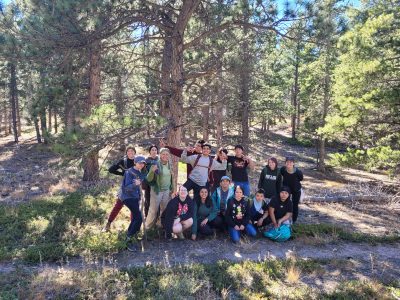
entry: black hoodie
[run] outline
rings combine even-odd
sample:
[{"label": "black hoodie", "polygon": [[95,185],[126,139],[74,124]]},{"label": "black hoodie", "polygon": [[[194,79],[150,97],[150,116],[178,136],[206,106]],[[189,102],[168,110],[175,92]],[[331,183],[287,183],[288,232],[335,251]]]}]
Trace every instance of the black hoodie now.
[{"label": "black hoodie", "polygon": [[265,197],[270,199],[274,196],[277,196],[282,184],[282,176],[280,170],[281,169],[275,168],[275,170],[271,170],[269,166],[268,165],[263,168],[263,169],[260,175],[259,183],[258,184],[258,188],[264,190],[264,195]]},{"label": "black hoodie", "polygon": [[165,230],[167,236],[170,236],[172,232],[172,228],[174,223],[174,220],[179,217],[181,221],[187,220],[188,219],[193,218],[194,203],[192,197],[187,196],[184,202],[180,200],[179,196],[177,196],[170,200],[162,214],[161,218],[161,222]]}]

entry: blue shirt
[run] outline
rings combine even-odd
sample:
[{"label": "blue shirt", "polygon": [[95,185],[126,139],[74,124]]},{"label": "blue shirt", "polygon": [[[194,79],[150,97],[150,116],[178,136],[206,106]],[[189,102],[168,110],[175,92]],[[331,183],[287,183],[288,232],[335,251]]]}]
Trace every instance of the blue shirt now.
[{"label": "blue shirt", "polygon": [[144,181],[146,176],[144,174],[137,170],[132,167],[124,172],[124,178],[122,182],[120,195],[119,196],[122,201],[129,199],[135,199],[140,200],[141,198],[141,185],[136,185],[134,181],[137,179]]}]

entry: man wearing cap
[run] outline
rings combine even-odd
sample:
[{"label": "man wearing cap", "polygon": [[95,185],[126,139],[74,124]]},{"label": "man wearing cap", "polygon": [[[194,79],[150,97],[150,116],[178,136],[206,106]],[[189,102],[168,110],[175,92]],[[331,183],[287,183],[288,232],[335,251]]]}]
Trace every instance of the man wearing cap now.
[{"label": "man wearing cap", "polygon": [[209,178],[213,170],[225,170],[227,166],[226,156],[223,152],[221,155],[222,164],[217,161],[217,160],[210,156],[211,148],[210,144],[206,143],[202,145],[202,154],[188,156],[186,152],[190,150],[190,146],[189,148],[184,150],[181,157],[181,161],[192,165],[193,168],[191,172],[188,177],[188,180],[184,184],[188,191],[193,190],[195,198],[197,197],[201,188],[204,187],[209,188]]},{"label": "man wearing cap", "polygon": [[297,219],[298,215],[298,207],[301,195],[301,191],[302,187],[301,182],[303,179],[303,173],[299,169],[294,166],[295,161],[293,157],[290,156],[286,158],[285,165],[281,169],[281,173],[283,180],[283,186],[289,187],[291,192],[291,199],[293,203],[293,223],[295,223]]},{"label": "man wearing cap", "polygon": [[244,149],[242,145],[235,145],[235,156],[228,156],[228,161],[231,165],[231,169],[232,179],[235,185],[239,185],[243,191],[245,196],[250,196],[250,186],[247,169],[249,166],[252,170],[254,168],[254,164],[252,160],[248,157],[243,154]]},{"label": "man wearing cap", "polygon": [[141,184],[145,179],[145,175],[141,172],[145,165],[145,158],[142,156],[137,156],[134,160],[134,166],[125,171],[123,180],[120,191],[120,198],[124,205],[128,207],[131,212],[132,217],[131,222],[128,228],[126,240],[127,244],[128,251],[137,251],[138,249],[137,245],[131,240],[137,233],[140,229],[142,222],[142,217],[139,204],[141,199]]},{"label": "man wearing cap", "polygon": [[213,192],[212,197],[213,206],[214,210],[212,214],[215,218],[211,221],[210,220],[210,225],[214,227],[214,228],[218,228],[222,230],[225,228],[225,212],[227,207],[227,203],[230,198],[234,196],[234,188],[231,184],[231,180],[229,176],[223,176],[220,181],[219,187]]}]

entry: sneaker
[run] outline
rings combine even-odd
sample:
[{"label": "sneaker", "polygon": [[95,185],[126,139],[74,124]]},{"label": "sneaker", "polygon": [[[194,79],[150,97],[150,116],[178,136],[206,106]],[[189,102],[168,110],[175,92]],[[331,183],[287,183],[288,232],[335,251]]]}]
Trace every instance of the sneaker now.
[{"label": "sneaker", "polygon": [[130,243],[127,243],[127,250],[131,252],[137,252],[139,249],[137,244],[132,242],[128,242]]},{"label": "sneaker", "polygon": [[104,227],[103,226],[102,232],[110,232],[111,223],[109,222],[108,221]]},{"label": "sneaker", "polygon": [[172,234],[165,234],[165,239],[168,241],[172,241]]},{"label": "sneaker", "polygon": [[177,236],[180,240],[184,240],[185,238],[184,234],[183,233],[182,231],[181,233],[177,234]]}]

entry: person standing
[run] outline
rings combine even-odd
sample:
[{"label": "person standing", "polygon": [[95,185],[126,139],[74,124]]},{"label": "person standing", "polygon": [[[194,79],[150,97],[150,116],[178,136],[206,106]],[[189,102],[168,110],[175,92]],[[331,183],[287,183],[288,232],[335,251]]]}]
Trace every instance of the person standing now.
[{"label": "person standing", "polygon": [[282,176],[279,168],[278,167],[278,163],[275,157],[268,158],[268,162],[261,172],[258,184],[258,188],[264,190],[264,197],[270,201],[273,196],[277,196],[280,190],[282,183]]},{"label": "person standing", "polygon": [[147,180],[148,184],[151,188],[150,195],[150,204],[145,224],[147,229],[153,227],[157,220],[158,211],[160,210],[160,215],[162,214],[166,207],[170,199],[170,196],[173,192],[173,175],[172,166],[170,160],[170,151],[166,148],[160,148],[160,158],[156,164],[152,165],[147,176]]},{"label": "person standing", "polygon": [[187,180],[184,184],[188,191],[193,190],[194,194],[194,197],[197,197],[201,188],[205,187],[209,190],[209,178],[213,170],[226,170],[227,164],[226,157],[222,153],[222,163],[218,162],[210,156],[211,148],[210,144],[205,143],[202,147],[202,154],[188,156],[186,152],[190,150],[190,147],[184,150],[181,157],[181,161],[192,165],[192,170]]},{"label": "person standing", "polygon": [[[202,154],[202,145],[205,144],[205,140],[197,140],[193,148],[189,148],[187,151],[187,156]],[[184,149],[181,149],[169,146],[165,144],[164,140],[160,139],[160,147],[164,147],[168,149],[172,155],[177,156],[175,157],[181,158]],[[192,165],[190,164],[186,164],[187,179],[188,177],[189,179],[189,174],[191,173],[192,169]]]},{"label": "person standing", "polygon": [[[111,166],[108,171],[112,174],[118,175],[120,176],[124,176],[125,171],[134,166],[134,160],[136,153],[136,148],[132,145],[128,145],[126,148],[126,155],[116,163]],[[119,197],[120,192],[118,192],[117,198],[112,210],[109,215],[107,222],[102,231],[106,232],[110,231],[111,225],[114,220],[121,210],[123,206],[123,203]],[[132,214],[131,217],[132,220]]]},{"label": "person standing", "polygon": [[301,182],[303,179],[303,174],[295,165],[295,161],[293,157],[287,157],[285,162],[285,166],[281,167],[281,172],[283,180],[283,186],[289,187],[291,194],[291,198],[293,205],[293,224],[297,221],[299,209],[298,208],[301,195],[301,191],[302,187]]},{"label": "person standing", "polygon": [[[210,178],[210,190],[212,194],[219,186],[222,177],[226,176],[227,171],[226,169],[224,170],[213,170],[211,175]],[[221,147],[220,149],[219,147],[217,154],[216,153],[217,162],[222,163],[222,159],[223,157],[227,157],[228,153],[227,149]]]},{"label": "person standing", "polygon": [[[150,168],[154,165],[156,165],[159,159],[158,154],[158,147],[155,145],[151,145],[148,149],[149,155],[146,159],[146,173],[147,175],[150,170]],[[142,186],[142,187],[145,192],[144,208],[145,216],[149,215],[148,214],[150,203],[150,187],[145,181]]]},{"label": "person standing", "polygon": [[244,149],[242,145],[235,145],[235,156],[228,156],[228,161],[231,165],[231,171],[232,179],[235,185],[240,185],[246,197],[250,195],[250,186],[247,169],[249,166],[252,170],[254,168],[254,164],[252,160],[248,157],[243,154]]},{"label": "person standing", "polygon": [[128,207],[131,212],[132,218],[130,224],[128,228],[126,239],[128,251],[137,251],[138,249],[137,245],[133,240],[133,239],[140,229],[142,222],[142,215],[140,209],[141,193],[142,195],[141,188],[142,183],[145,179],[145,175],[141,172],[145,166],[145,158],[142,156],[137,156],[134,160],[135,165],[131,168],[125,171],[123,181],[121,187],[120,198],[124,205]]}]

